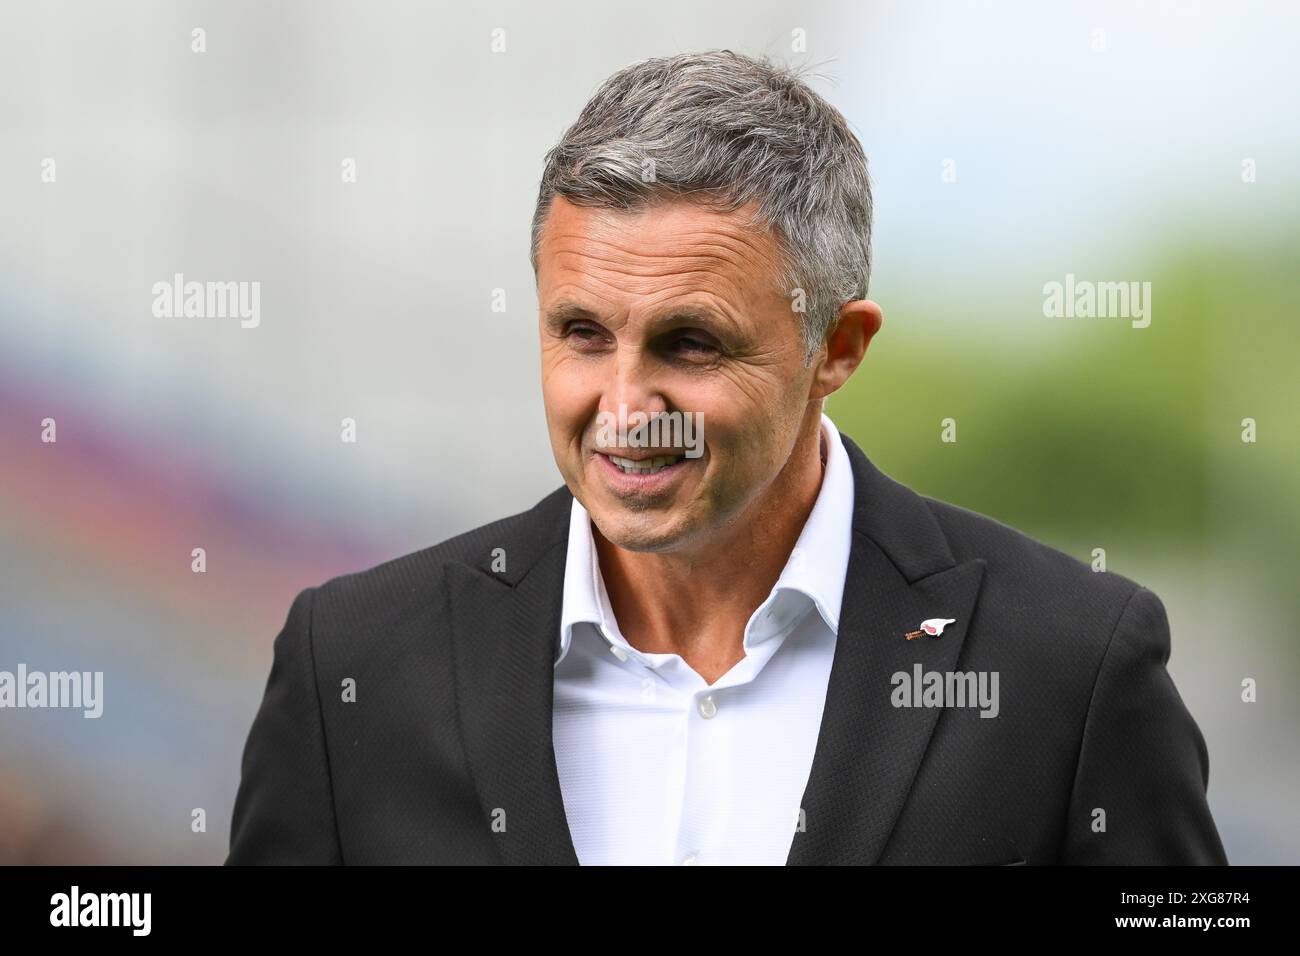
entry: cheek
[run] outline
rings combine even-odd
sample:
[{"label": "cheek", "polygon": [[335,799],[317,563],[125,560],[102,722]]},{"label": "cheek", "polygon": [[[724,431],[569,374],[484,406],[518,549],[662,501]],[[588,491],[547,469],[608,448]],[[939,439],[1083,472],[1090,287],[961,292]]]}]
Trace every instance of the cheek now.
[{"label": "cheek", "polygon": [[543,367],[542,390],[547,417],[555,430],[565,431],[582,427],[589,408],[595,403],[581,376],[577,375],[572,367],[564,362]]},{"label": "cheek", "polygon": [[799,402],[792,384],[782,388],[762,391],[762,401],[753,401],[750,391],[729,390],[724,394],[714,394],[698,406],[704,413],[703,433],[705,442],[724,469],[727,483],[743,486],[756,481],[765,481],[783,467],[802,420],[804,406]]},{"label": "cheek", "polygon": [[773,431],[780,433],[785,430],[783,423],[790,413],[787,403],[780,394],[766,391],[757,394],[751,390],[735,388],[730,382],[724,387],[713,388],[699,395],[699,402],[694,406],[703,412],[705,439],[734,454],[746,454],[747,450],[754,452],[773,441]]}]

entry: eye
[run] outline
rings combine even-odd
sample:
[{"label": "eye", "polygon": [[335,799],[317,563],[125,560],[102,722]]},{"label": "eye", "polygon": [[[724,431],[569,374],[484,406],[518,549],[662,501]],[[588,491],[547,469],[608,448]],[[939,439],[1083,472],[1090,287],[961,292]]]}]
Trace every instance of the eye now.
[{"label": "eye", "polygon": [[670,354],[689,361],[710,361],[716,358],[720,353],[720,349],[717,343],[708,335],[696,332],[686,332],[673,336],[668,343],[668,350]]},{"label": "eye", "polygon": [[581,322],[574,322],[565,327],[564,337],[570,340],[577,348],[589,348],[600,345],[604,337],[603,330],[589,323]]}]

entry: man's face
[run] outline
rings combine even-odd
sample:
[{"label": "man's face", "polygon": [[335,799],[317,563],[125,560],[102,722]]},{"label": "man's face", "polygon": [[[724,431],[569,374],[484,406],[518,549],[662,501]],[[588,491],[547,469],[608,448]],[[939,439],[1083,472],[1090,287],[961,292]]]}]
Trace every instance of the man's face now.
[{"label": "man's face", "polygon": [[[553,454],[566,483],[606,539],[628,550],[666,552],[688,549],[744,516],[758,502],[779,492],[778,477],[789,459],[801,425],[808,413],[812,370],[804,367],[800,317],[772,283],[779,248],[773,235],[744,227],[746,208],[723,214],[680,200],[629,211],[577,206],[557,196],[547,216],[537,255],[543,392]],[[656,447],[608,446],[601,421],[618,420],[622,404],[626,414],[699,413],[702,454],[685,458],[682,443],[671,449],[667,434]],[[676,454],[679,460],[653,474],[625,472],[612,458],[639,460],[643,470],[653,459]]]}]

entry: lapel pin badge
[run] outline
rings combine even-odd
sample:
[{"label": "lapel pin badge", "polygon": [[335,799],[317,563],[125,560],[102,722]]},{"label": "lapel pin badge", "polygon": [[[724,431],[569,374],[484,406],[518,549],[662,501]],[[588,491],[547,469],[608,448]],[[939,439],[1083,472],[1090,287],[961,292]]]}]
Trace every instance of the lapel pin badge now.
[{"label": "lapel pin badge", "polygon": [[922,622],[919,629],[914,631],[906,632],[905,636],[909,641],[926,635],[933,637],[938,637],[942,635],[943,630],[948,624],[955,623],[955,619],[950,619],[932,618]]}]

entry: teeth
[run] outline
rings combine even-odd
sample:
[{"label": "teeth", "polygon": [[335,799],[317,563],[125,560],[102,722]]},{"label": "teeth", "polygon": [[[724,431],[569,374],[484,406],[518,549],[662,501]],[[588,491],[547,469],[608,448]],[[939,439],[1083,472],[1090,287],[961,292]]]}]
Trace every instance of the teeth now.
[{"label": "teeth", "polygon": [[682,456],[659,456],[649,459],[638,461],[622,458],[609,454],[609,459],[623,472],[633,474],[654,474],[664,467],[675,463],[680,460]]}]

